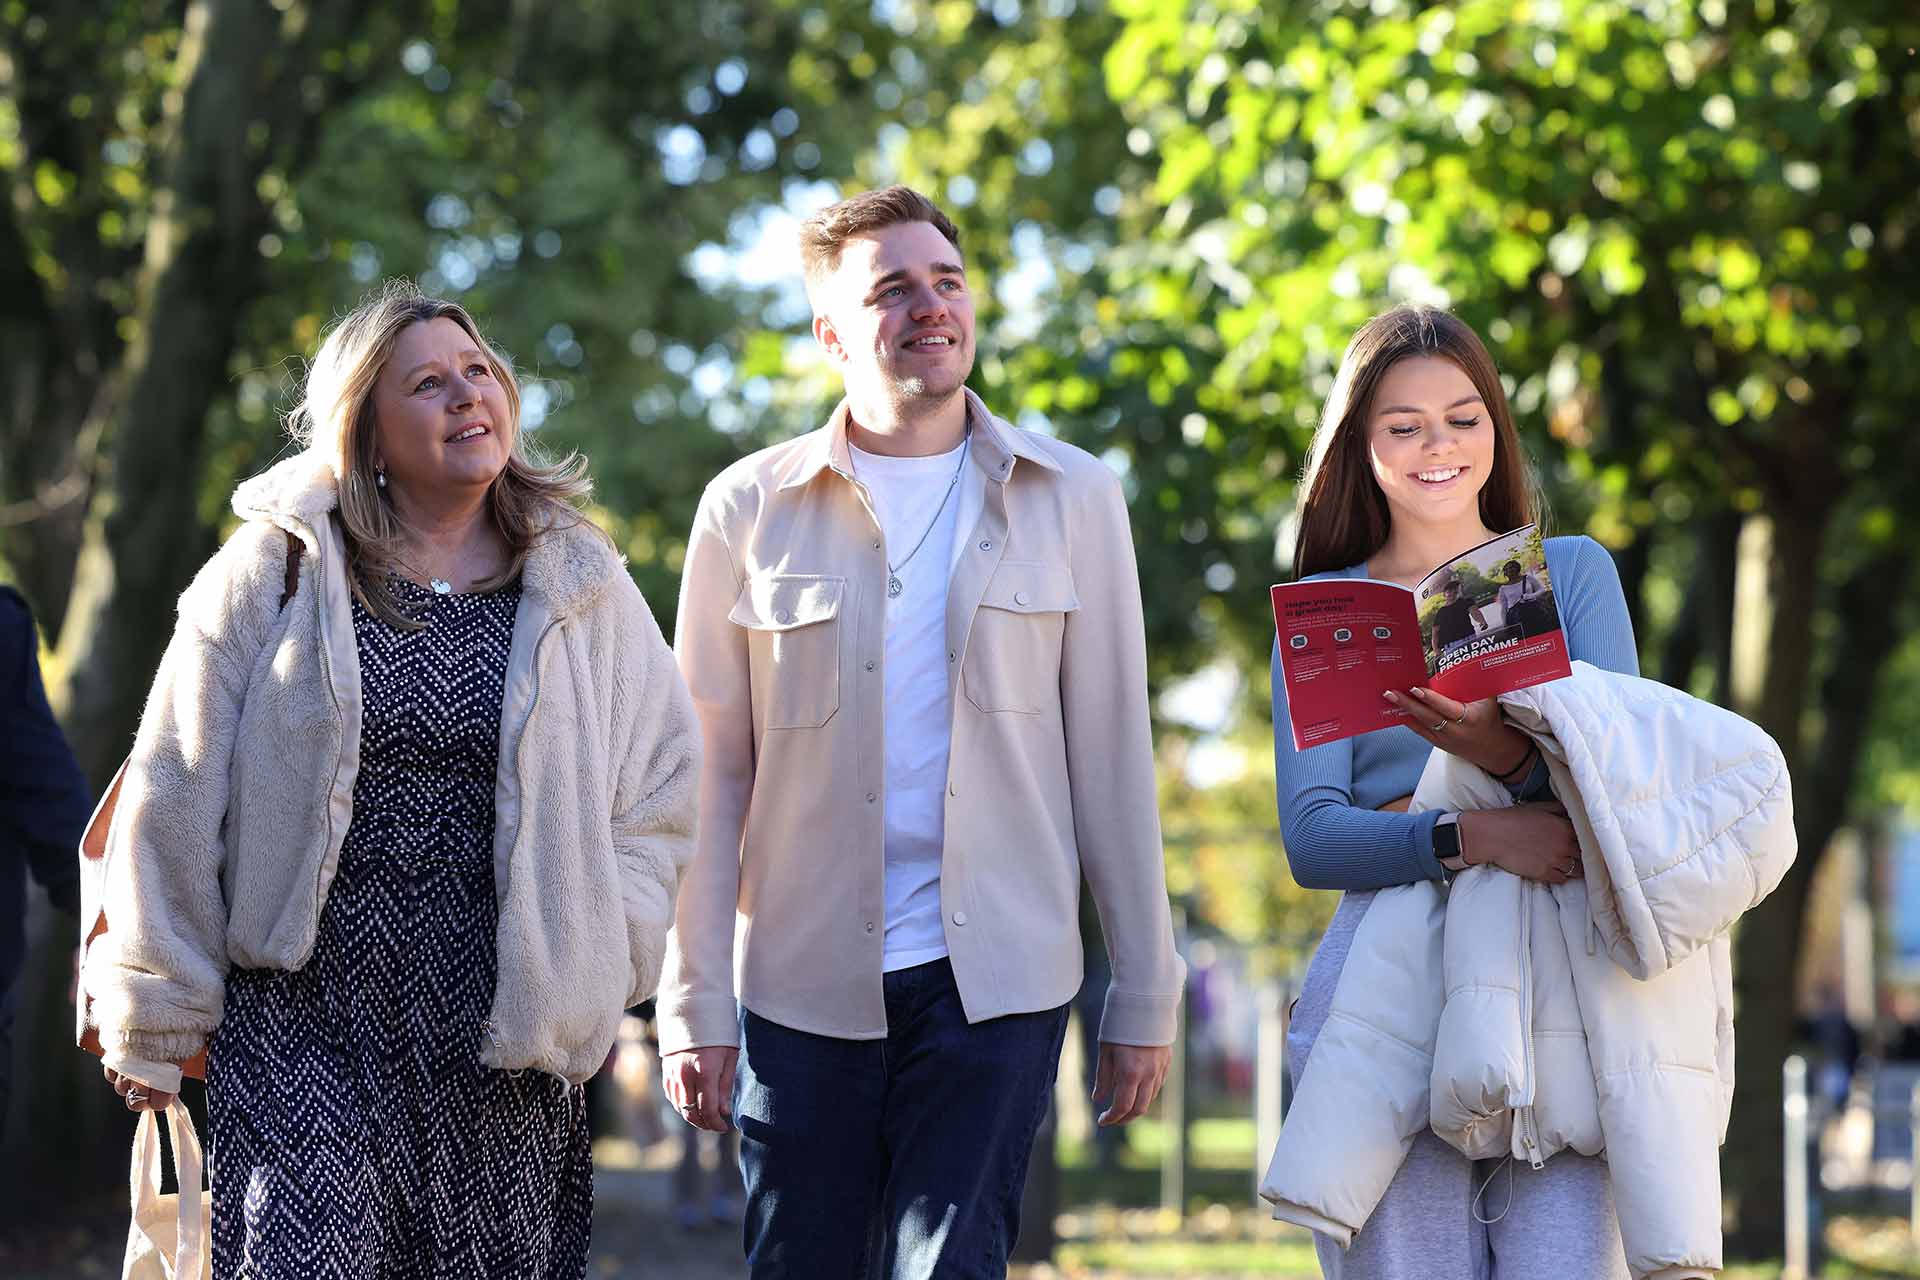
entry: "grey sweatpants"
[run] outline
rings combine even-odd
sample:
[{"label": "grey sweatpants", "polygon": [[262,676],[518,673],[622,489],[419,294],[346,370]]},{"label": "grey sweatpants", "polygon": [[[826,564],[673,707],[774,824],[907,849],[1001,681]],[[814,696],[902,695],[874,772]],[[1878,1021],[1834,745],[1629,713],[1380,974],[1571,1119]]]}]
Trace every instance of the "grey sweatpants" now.
[{"label": "grey sweatpants", "polygon": [[[1422,1132],[1371,1217],[1346,1249],[1316,1235],[1316,1248],[1326,1280],[1627,1280],[1629,1275],[1604,1161],[1563,1150],[1537,1171],[1522,1162],[1470,1161],[1427,1130]],[[1289,1027],[1287,1059],[1295,1088],[1325,1018],[1354,934],[1374,893],[1347,892],[1316,952]]]},{"label": "grey sweatpants", "polygon": [[1314,1238],[1323,1274],[1329,1280],[1624,1280],[1629,1274],[1603,1160],[1562,1151],[1538,1171],[1519,1161],[1469,1161],[1429,1131],[1421,1133],[1381,1202],[1345,1250],[1322,1235]]}]

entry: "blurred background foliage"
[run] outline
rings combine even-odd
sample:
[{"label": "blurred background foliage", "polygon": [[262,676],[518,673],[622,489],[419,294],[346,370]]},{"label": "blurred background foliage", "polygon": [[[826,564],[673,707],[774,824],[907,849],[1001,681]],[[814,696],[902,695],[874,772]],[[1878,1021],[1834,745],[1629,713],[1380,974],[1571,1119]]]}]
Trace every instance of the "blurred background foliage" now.
[{"label": "blurred background foliage", "polygon": [[172,598],[222,534],[231,486],[288,448],[278,424],[324,326],[385,275],[408,275],[467,304],[518,362],[539,442],[591,457],[598,507],[660,617],[670,624],[685,530],[703,483],[736,455],[817,424],[836,392],[812,348],[790,240],[793,220],[848,189],[902,179],[930,192],[955,215],[985,307],[976,384],[1002,415],[1093,449],[1126,477],[1160,702],[1171,876],[1206,924],[1293,966],[1333,904],[1293,886],[1277,843],[1267,747],[1268,584],[1285,575],[1294,482],[1347,335],[1398,298],[1447,304],[1480,329],[1500,363],[1559,532],[1590,531],[1619,562],[1648,674],[1735,706],[1776,734],[1799,778],[1802,864],[1741,935],[1744,1078],[1730,1176],[1756,1232],[1777,1203],[1778,1077],[1810,877],[1835,829],[1894,804],[1920,809],[1919,435],[1908,420],[1920,383],[1920,16],[1906,0],[1462,0],[1449,4],[1320,0],[397,0],[71,0],[58,6],[0,0],[0,563],[37,606],[65,724],[97,781],[121,755],[167,634]]}]

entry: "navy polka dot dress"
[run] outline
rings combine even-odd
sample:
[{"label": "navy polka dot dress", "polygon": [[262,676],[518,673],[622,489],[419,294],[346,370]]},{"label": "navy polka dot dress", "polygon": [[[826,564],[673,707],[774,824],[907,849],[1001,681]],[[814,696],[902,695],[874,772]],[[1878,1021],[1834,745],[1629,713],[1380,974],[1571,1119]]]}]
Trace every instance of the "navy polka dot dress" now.
[{"label": "navy polka dot dress", "polygon": [[422,631],[393,629],[353,603],[365,709],[352,817],[309,962],[297,973],[238,969],[229,974],[224,1019],[210,1046],[208,1080],[214,1276],[298,1280],[322,1278],[533,1277],[572,1280],[585,1276],[592,1204],[592,1168],[582,1089],[539,1071],[512,1073],[482,1067],[477,1056],[495,985],[494,799],[503,686],[519,590],[440,596],[403,581],[399,597],[429,621]]}]

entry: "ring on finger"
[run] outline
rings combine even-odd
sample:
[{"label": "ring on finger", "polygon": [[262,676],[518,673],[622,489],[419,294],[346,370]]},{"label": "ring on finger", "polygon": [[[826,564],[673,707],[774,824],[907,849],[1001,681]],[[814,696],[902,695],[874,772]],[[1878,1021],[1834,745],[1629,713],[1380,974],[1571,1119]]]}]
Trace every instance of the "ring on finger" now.
[{"label": "ring on finger", "polygon": [[1431,731],[1436,732],[1444,731],[1447,727],[1449,722],[1443,719],[1443,720],[1431,726]]}]

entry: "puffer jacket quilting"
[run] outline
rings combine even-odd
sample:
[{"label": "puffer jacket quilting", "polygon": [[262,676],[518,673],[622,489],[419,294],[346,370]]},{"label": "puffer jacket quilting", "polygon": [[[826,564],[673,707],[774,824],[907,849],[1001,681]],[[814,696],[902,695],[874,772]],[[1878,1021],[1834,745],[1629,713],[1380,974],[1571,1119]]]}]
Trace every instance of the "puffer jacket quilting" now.
[{"label": "puffer jacket quilting", "polygon": [[[1550,888],[1486,867],[1461,874],[1447,898],[1431,883],[1381,890],[1363,919],[1262,1190],[1277,1214],[1345,1242],[1364,1225],[1420,1129],[1427,1126],[1471,1157],[1510,1154],[1537,1164],[1563,1149],[1606,1155],[1630,1265],[1637,1278],[1706,1275],[1720,1268],[1718,1157],[1732,1098],[1733,1034],[1729,926],[1777,885],[1795,855],[1789,780],[1778,747],[1758,728],[1726,711],[1655,683],[1576,664],[1573,677],[1502,697],[1509,717],[1542,744],[1555,787],[1579,834],[1585,879]],[[1512,803],[1504,788],[1462,761],[1435,751],[1411,807],[1488,808]]]}]

